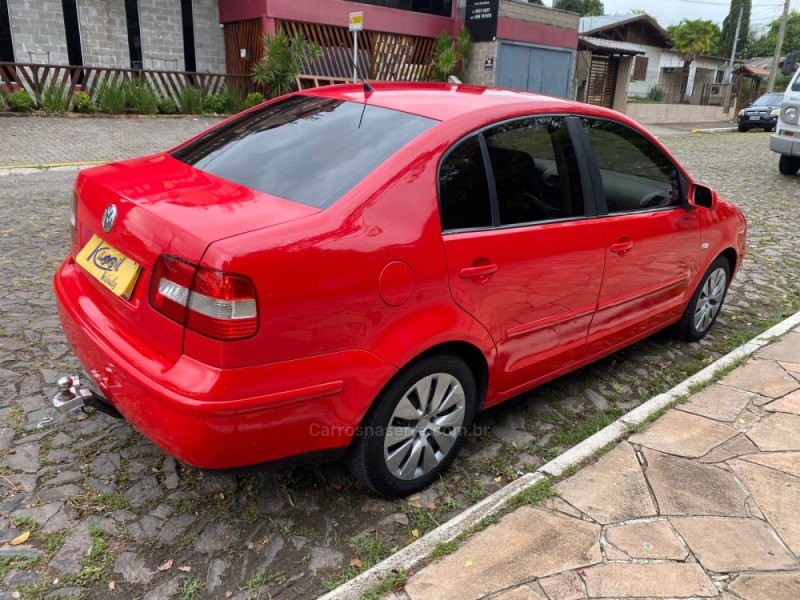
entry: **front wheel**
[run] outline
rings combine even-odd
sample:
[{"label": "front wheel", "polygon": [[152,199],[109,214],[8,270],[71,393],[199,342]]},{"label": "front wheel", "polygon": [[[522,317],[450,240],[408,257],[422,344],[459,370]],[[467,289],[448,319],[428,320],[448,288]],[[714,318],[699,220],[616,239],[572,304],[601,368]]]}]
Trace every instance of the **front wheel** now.
[{"label": "front wheel", "polygon": [[455,355],[443,354],[425,358],[407,368],[384,389],[364,419],[346,460],[351,471],[365,485],[388,497],[402,497],[421,490],[437,479],[455,458],[464,442],[475,413],[478,402],[475,378],[466,363]]},{"label": "front wheel", "polygon": [[702,279],[685,310],[682,318],[677,325],[677,333],[680,338],[689,341],[697,341],[704,337],[708,332],[718,316],[725,298],[730,278],[731,268],[726,258],[719,256],[711,265]]},{"label": "front wheel", "polygon": [[800,169],[800,157],[789,156],[781,154],[779,161],[779,170],[781,174],[788,175],[795,175]]}]

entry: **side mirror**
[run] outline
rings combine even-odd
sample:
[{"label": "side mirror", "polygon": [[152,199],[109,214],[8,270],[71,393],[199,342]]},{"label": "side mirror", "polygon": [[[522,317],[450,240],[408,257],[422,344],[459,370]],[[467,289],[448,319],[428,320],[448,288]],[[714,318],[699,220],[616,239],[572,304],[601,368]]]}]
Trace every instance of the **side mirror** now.
[{"label": "side mirror", "polygon": [[798,58],[800,58],[800,52],[796,51],[791,51],[787,56],[784,61],[782,68],[783,75],[788,76],[792,74],[797,66]]},{"label": "side mirror", "polygon": [[717,194],[712,188],[696,183],[691,186],[689,191],[690,205],[705,208],[711,210],[715,210],[717,205]]}]

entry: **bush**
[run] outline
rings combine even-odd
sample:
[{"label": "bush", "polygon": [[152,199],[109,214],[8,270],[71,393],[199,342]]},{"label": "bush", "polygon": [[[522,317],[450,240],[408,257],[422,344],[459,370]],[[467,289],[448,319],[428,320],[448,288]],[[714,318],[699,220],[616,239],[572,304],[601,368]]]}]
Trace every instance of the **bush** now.
[{"label": "bush", "polygon": [[24,89],[20,89],[10,93],[5,97],[11,111],[16,112],[29,112],[35,108],[35,102],[33,97]]},{"label": "bush", "polygon": [[278,97],[297,89],[296,78],[304,67],[315,62],[321,55],[321,48],[314,42],[309,42],[302,33],[298,32],[290,39],[281,29],[273,35],[267,34],[263,38],[264,50],[264,57],[252,66],[251,77],[255,83],[265,88],[271,97]]},{"label": "bush", "polygon": [[251,108],[259,104],[263,103],[265,100],[264,96],[259,92],[253,92],[248,94],[245,100],[245,108]]},{"label": "bush", "polygon": [[659,102],[663,101],[664,96],[664,92],[660,87],[654,86],[648,91],[647,95],[647,99],[654,102]]},{"label": "bush", "polygon": [[157,104],[158,112],[162,114],[171,115],[177,113],[177,106],[175,102],[171,97],[167,96],[162,96],[158,99]]},{"label": "bush", "polygon": [[122,82],[115,80],[105,80],[100,85],[97,92],[97,103],[101,111],[113,114],[123,114],[127,106],[127,95],[126,90],[127,86]]},{"label": "bush", "polygon": [[147,115],[155,114],[158,110],[158,95],[149,83],[145,80],[138,80],[127,83],[126,90],[129,108],[135,113]]},{"label": "bush", "polygon": [[179,90],[179,103],[181,110],[184,114],[197,115],[202,114],[203,110],[203,98],[202,91],[195,86],[187,85]]},{"label": "bush", "polygon": [[96,110],[96,106],[90,95],[82,90],[73,95],[73,109],[75,112],[87,114],[94,113]]},{"label": "bush", "polygon": [[207,94],[203,102],[205,112],[219,114],[225,112],[225,99],[221,95],[215,94]]},{"label": "bush", "polygon": [[222,91],[221,95],[224,105],[224,112],[230,114],[235,114],[245,109],[245,102],[239,91],[225,86]]},{"label": "bush", "polygon": [[43,88],[40,97],[40,105],[45,112],[52,113],[63,113],[67,111],[69,106],[70,100],[68,92],[64,86],[51,82]]}]

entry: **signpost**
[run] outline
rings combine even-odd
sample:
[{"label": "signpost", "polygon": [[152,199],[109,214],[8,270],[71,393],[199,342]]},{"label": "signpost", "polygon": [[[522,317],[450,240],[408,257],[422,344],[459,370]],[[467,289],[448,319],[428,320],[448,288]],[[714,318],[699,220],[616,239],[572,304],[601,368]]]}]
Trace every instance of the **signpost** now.
[{"label": "signpost", "polygon": [[349,29],[353,34],[353,56],[354,70],[353,75],[354,83],[358,81],[358,54],[357,50],[358,44],[358,32],[363,30],[363,12],[353,12],[349,13]]}]

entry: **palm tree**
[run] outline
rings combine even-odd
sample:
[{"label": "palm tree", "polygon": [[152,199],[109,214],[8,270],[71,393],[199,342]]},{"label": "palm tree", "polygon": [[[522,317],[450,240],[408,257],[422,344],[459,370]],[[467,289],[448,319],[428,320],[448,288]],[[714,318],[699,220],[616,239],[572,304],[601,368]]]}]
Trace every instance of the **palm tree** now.
[{"label": "palm tree", "polygon": [[715,36],[717,32],[714,23],[708,20],[700,19],[690,20],[684,19],[670,31],[675,42],[675,49],[684,61],[681,89],[681,102],[685,104],[688,80],[691,64],[700,56],[708,52],[713,46]]}]

